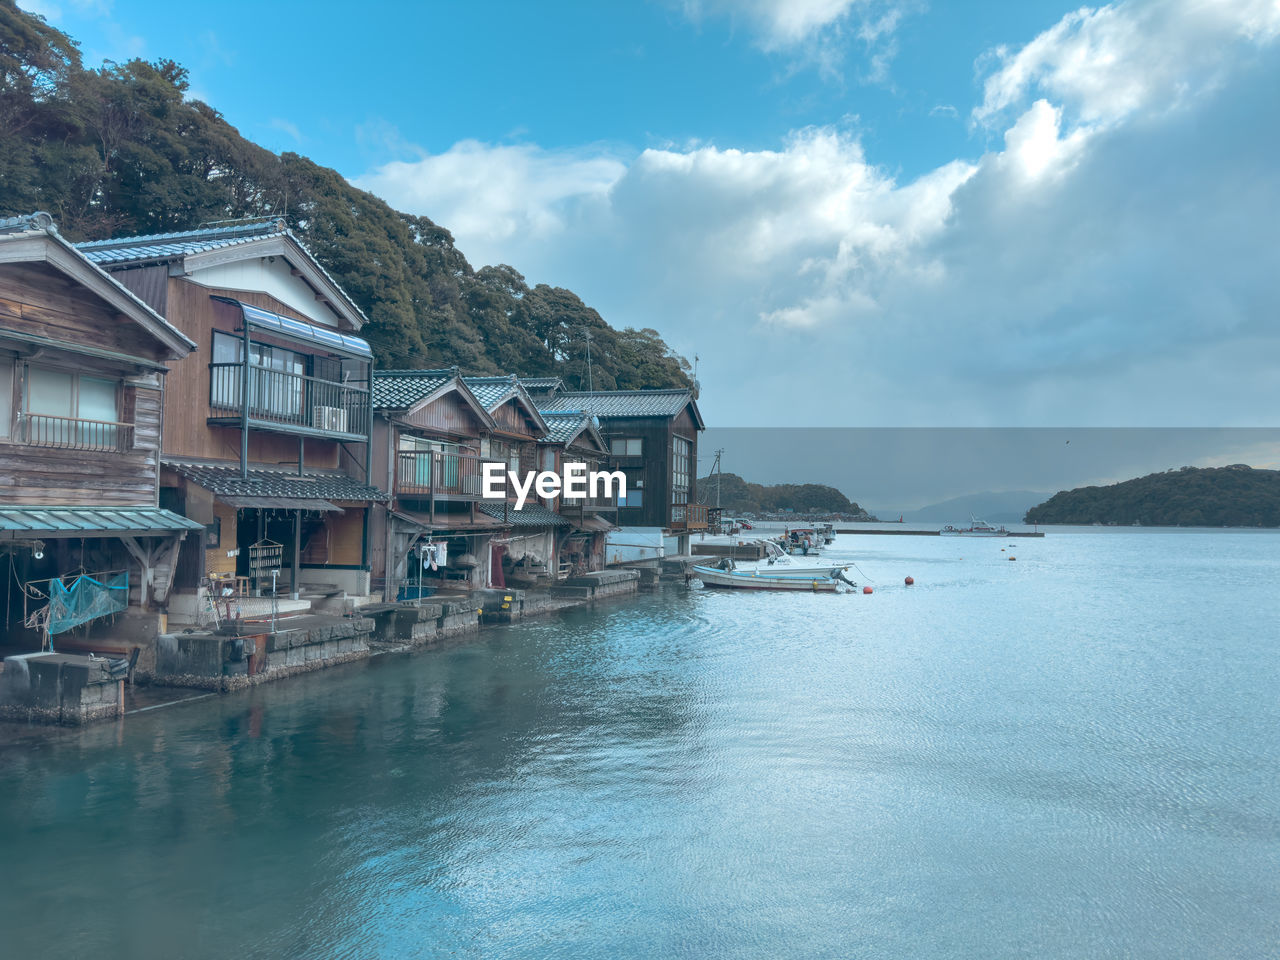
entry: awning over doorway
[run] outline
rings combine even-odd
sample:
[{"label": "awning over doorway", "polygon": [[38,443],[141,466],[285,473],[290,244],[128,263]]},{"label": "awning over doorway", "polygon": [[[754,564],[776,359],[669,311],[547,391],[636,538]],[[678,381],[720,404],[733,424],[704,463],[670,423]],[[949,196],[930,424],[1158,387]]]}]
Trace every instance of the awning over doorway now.
[{"label": "awning over doorway", "polygon": [[201,524],[164,509],[148,507],[97,508],[73,506],[18,506],[0,508],[0,539],[15,539],[108,536],[159,536],[204,529]]},{"label": "awning over doorway", "polygon": [[342,508],[325,500],[300,498],[242,496],[220,496],[220,500],[227,505],[238,508],[277,509],[343,513]]}]

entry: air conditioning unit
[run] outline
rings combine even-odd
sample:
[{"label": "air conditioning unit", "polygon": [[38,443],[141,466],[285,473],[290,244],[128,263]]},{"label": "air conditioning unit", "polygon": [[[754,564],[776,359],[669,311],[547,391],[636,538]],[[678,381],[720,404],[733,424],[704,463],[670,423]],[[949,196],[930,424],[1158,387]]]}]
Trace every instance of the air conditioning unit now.
[{"label": "air conditioning unit", "polygon": [[314,406],[312,422],[315,428],[333,432],[347,432],[347,411],[341,408],[325,406]]}]

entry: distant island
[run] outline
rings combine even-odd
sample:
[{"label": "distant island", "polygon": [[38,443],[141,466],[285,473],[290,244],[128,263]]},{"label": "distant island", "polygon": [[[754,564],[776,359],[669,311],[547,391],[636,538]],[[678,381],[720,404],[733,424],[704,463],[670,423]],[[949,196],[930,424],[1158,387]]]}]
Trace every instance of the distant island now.
[{"label": "distant island", "polygon": [[839,515],[844,519],[865,521],[874,519],[856,503],[851,501],[835,487],[819,484],[788,484],[766,485],[751,483],[732,473],[722,473],[698,479],[697,488],[700,502],[709,505],[718,504],[728,512],[761,515],[791,513],[808,516],[822,516]]},{"label": "distant island", "polygon": [[1219,468],[1184,467],[1106,486],[1092,486],[1061,492],[1028,511],[1024,522],[1042,524],[1085,524],[1163,526],[1227,526],[1280,527],[1280,471],[1255,469],[1243,463]]}]

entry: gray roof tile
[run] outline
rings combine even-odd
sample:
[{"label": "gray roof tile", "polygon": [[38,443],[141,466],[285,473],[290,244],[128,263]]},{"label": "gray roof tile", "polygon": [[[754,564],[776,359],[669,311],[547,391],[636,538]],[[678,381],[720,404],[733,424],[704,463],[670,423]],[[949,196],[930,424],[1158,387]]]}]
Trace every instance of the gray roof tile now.
[{"label": "gray roof tile", "polygon": [[373,388],[373,409],[407,409],[431,394],[456,376],[458,372],[454,369],[413,370],[375,370]]},{"label": "gray roof tile", "polygon": [[572,392],[561,393],[542,404],[550,411],[579,410],[591,413],[600,419],[654,417],[672,417],[677,415],[688,405],[694,402],[692,392],[687,389]]},{"label": "gray roof tile", "polygon": [[539,504],[528,503],[520,510],[516,510],[513,505],[507,505],[504,520],[504,504],[481,502],[476,505],[480,511],[493,518],[504,522],[513,527],[524,527],[569,526],[569,520]]},{"label": "gray roof tile", "polygon": [[163,464],[217,496],[254,497],[270,497],[303,500],[332,500],[382,502],[391,500],[388,494],[374,487],[359,482],[344,474],[314,471],[298,475],[296,471],[251,467],[247,479],[241,477],[239,467],[234,465],[226,466],[166,459]]}]

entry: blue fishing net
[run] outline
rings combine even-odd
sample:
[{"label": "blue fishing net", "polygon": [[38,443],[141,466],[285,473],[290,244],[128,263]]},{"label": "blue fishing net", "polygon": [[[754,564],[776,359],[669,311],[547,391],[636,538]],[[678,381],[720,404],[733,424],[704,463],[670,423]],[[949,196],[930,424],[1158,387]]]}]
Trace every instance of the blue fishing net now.
[{"label": "blue fishing net", "polygon": [[128,570],[97,579],[88,575],[79,575],[69,585],[54,579],[50,584],[50,598],[47,630],[49,634],[57,634],[89,621],[126,610],[129,596]]}]

